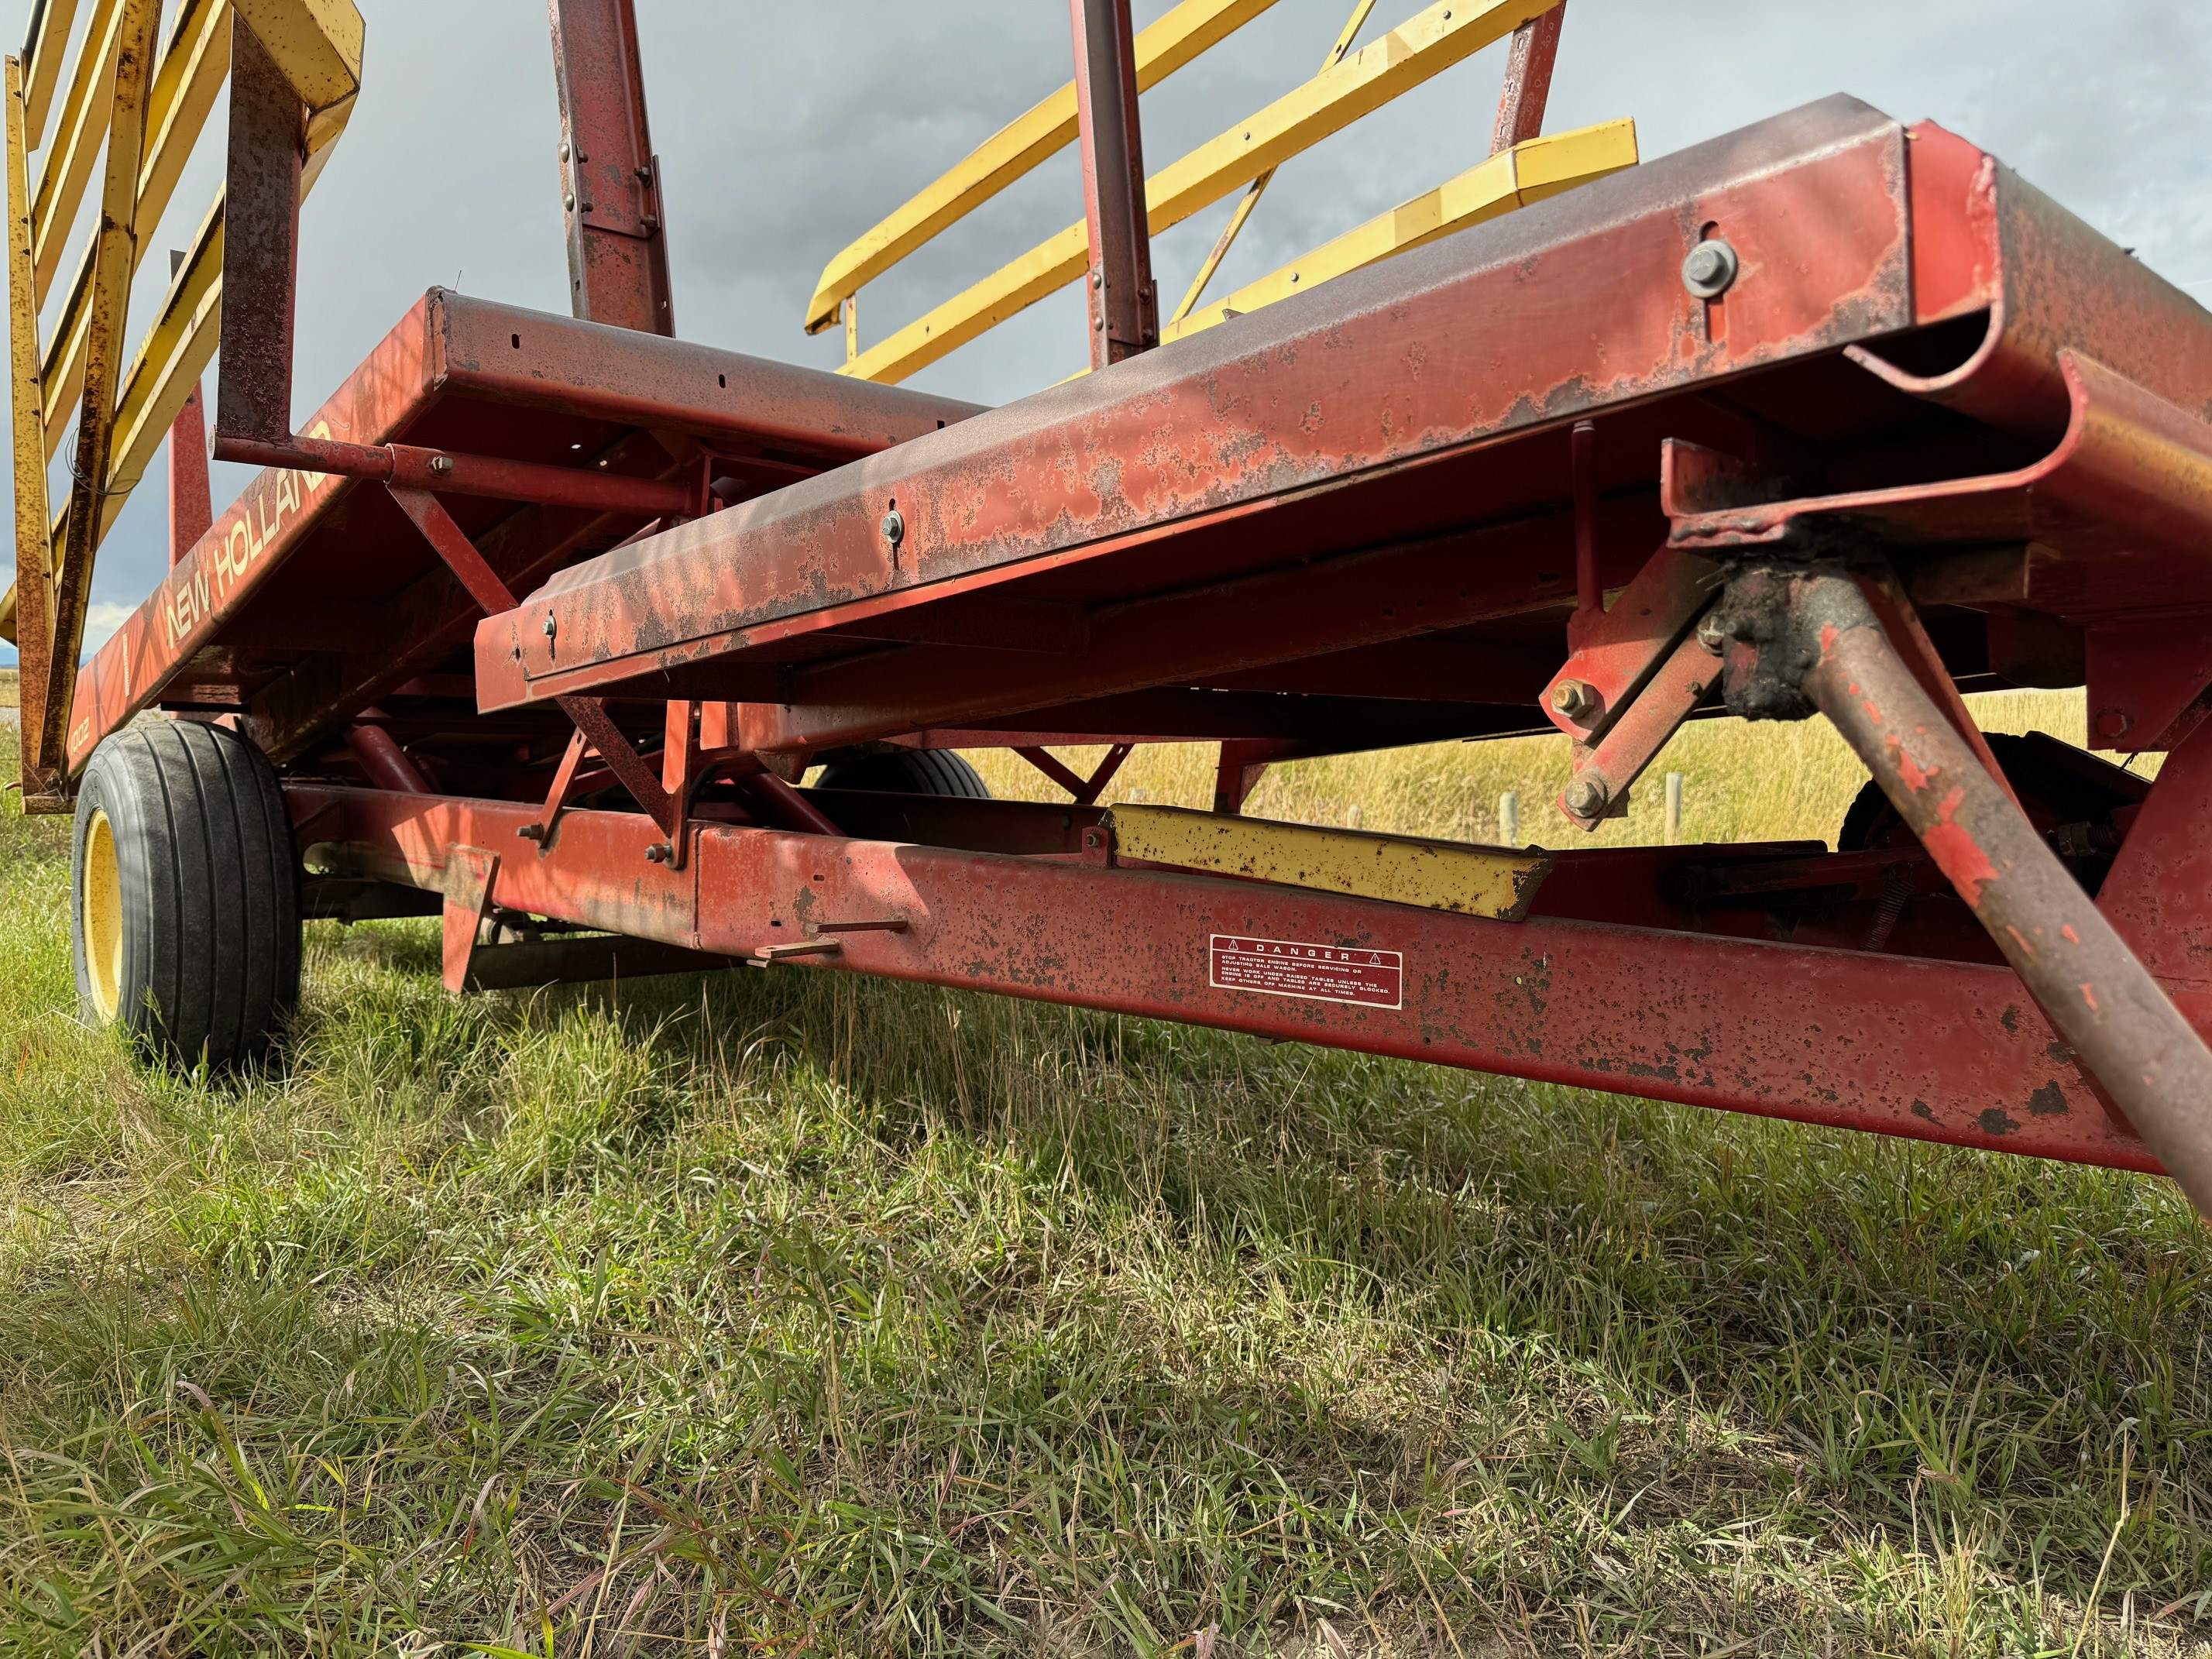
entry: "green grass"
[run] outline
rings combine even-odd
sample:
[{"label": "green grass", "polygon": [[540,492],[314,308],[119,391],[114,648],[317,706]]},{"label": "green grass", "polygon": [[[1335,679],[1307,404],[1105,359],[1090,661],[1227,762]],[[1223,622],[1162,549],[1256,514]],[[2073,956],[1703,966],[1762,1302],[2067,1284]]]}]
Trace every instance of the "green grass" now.
[{"label": "green grass", "polygon": [[[453,1002],[435,984],[435,936],[422,924],[314,928],[297,1051],[284,1073],[231,1085],[148,1070],[70,1019],[64,826],[6,815],[0,837],[0,1654],[2029,1654],[2203,1651],[2212,1626],[2212,1420],[2205,1233],[2165,1182],[1637,1103],[1178,1028],[793,971]],[[1255,806],[1340,821],[1356,787],[1370,827],[1474,830],[1502,787],[1543,839],[1559,756],[1545,745],[1492,745],[1285,769]],[[1754,769],[1740,731],[1709,726],[1676,745],[1699,837],[1828,828],[1850,791],[1850,770],[1812,727],[1769,736]],[[1162,755],[1131,776],[1154,800],[1196,796],[1200,759]]]}]

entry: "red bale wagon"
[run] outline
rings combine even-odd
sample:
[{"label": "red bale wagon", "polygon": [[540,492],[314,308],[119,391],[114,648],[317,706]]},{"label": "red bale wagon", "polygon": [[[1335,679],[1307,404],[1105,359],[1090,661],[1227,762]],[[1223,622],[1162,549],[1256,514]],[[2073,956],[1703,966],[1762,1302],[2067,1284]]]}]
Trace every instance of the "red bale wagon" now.
[{"label": "red bale wagon", "polygon": [[[43,35],[9,69],[19,579],[26,808],[76,811],[77,970],[88,1008],[178,1056],[228,1063],[262,1051],[296,993],[301,918],[440,914],[453,990],[747,963],[961,986],[1818,1123],[2174,1175],[2201,1208],[2212,1200],[2212,316],[1962,137],[1838,97],[1641,166],[1626,125],[1540,133],[1560,9],[1540,0],[1437,3],[1358,51],[1363,4],[1315,80],[1147,179],[1135,95],[1265,9],[1269,0],[1186,0],[1139,33],[1123,0],[1072,0],[1076,76],[831,262],[807,322],[848,330],[843,371],[795,369],[678,340],[629,0],[552,0],[574,319],[432,290],[298,433],[289,386],[298,205],[359,84],[360,20],[342,0],[187,4],[161,45],[152,0],[118,0],[100,228],[54,340],[38,335],[85,121],[27,177],[58,79]],[[1535,851],[1267,823],[1240,812],[1261,768],[1302,757],[1559,729],[1573,740],[1558,810],[1582,829],[1607,819],[1683,721],[1719,714],[1833,722],[1875,781],[1837,842]],[[1147,236],[1239,190],[1247,212],[1277,162],[1484,45],[1512,40],[1495,154],[1479,167],[1226,299],[1158,316]],[[871,349],[858,340],[859,288],[1071,139],[1082,153],[1086,220]],[[167,202],[173,131],[229,70],[227,192],[128,376],[118,348],[137,224]],[[1091,372],[991,410],[887,385],[1071,280],[1089,294]],[[173,568],[126,625],[78,672],[87,580],[100,535],[163,433],[171,432]],[[2154,781],[2048,738],[1985,741],[1961,690],[2081,685],[2102,750],[2168,755]],[[1096,804],[1133,744],[1218,743],[1212,811]],[[1063,805],[991,800],[957,750],[1017,749],[1065,787]],[[269,469],[210,522],[197,392],[220,325],[213,453]],[[46,464],[80,399],[68,501],[49,519]],[[1048,748],[1108,745],[1088,777]]]}]

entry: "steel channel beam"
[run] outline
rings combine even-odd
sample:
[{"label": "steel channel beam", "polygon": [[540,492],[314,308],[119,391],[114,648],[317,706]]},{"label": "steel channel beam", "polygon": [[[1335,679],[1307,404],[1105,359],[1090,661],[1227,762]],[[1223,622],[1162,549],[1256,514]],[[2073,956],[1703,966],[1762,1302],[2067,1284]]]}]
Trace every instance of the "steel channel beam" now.
[{"label": "steel channel beam", "polygon": [[674,324],[658,157],[653,153],[633,0],[548,0],[561,121],[562,186],[574,313],[580,318],[643,332],[673,336]]},{"label": "steel channel beam", "polygon": [[224,210],[225,232],[216,428],[218,441],[234,437],[281,444],[291,437],[291,388],[301,184],[305,161],[305,108],[300,94],[241,15],[232,19],[231,72]]},{"label": "steel channel beam", "polygon": [[1091,363],[1094,371],[1158,345],[1160,328],[1145,205],[1145,172],[1129,0],[1069,0],[1076,70],[1079,136],[1090,268],[1087,294]]},{"label": "steel channel beam", "polygon": [[[732,450],[766,449],[830,466],[972,417],[976,405],[432,289],[304,426],[307,434],[368,446],[391,441],[445,397],[555,410],[589,420],[684,431]],[[82,672],[70,720],[70,769],[81,769],[98,739],[155,702],[167,680],[248,608],[270,574],[313,538],[321,512],[352,485],[335,475],[274,470],[255,477]],[[358,659],[322,658],[276,684],[247,718],[258,740],[281,757],[295,753],[466,637],[478,614],[441,570],[392,608],[398,639],[362,641]],[[588,541],[593,521],[526,512],[489,551],[533,538],[532,553],[506,568],[517,581],[535,581]]]},{"label": "steel channel beam", "polygon": [[[490,896],[495,906],[736,957],[821,937],[824,924],[896,918],[905,929],[837,934],[838,952],[808,963],[1293,1039],[1556,1083],[1977,1147],[2155,1171],[2156,1159],[2106,1110],[2009,969],[1571,921],[1501,922],[1245,881],[695,823],[692,855],[679,870],[647,857],[662,833],[642,814],[570,811],[550,849],[503,858]],[[287,793],[300,834],[348,872],[441,891],[459,848],[514,846],[540,806],[295,784]],[[1224,985],[1211,963],[1216,936],[1349,954],[1370,1003],[1310,1000]]]},{"label": "steel channel beam", "polygon": [[[1268,514],[1305,507],[1321,489],[1396,483],[1395,471],[1732,374],[1903,330],[1913,323],[1903,129],[1861,104],[1837,99],[1611,178],[1334,283],[1295,306],[1274,307],[1146,357],[1143,366],[1056,387],[855,470],[807,482],[645,542],[562,580],[559,653],[513,653],[541,638],[548,594],[479,630],[478,672],[487,708],[608,686],[742,649],[773,625],[827,626],[863,605],[916,601],[930,586],[1110,554],[1142,538],[1245,519],[1252,537],[1269,535]],[[1790,281],[1739,283],[1724,339],[1707,339],[1704,307],[1684,292],[1678,269],[1699,224],[1728,222],[1749,268],[1790,272]],[[857,708],[830,726],[794,726],[788,740],[847,740],[962,717],[910,710],[880,720]],[[895,499],[905,528],[898,547],[887,546],[880,524]],[[1559,295],[1607,294],[1603,307],[1560,304]]]}]

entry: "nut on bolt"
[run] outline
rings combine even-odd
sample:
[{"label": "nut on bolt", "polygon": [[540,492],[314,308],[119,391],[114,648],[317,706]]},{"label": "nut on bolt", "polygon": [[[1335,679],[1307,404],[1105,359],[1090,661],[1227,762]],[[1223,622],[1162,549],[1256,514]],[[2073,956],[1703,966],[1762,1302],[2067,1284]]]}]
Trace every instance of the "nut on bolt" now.
[{"label": "nut on bolt", "polygon": [[881,532],[885,541],[895,553],[902,546],[906,529],[903,516],[893,504],[884,514],[881,521]]},{"label": "nut on bolt", "polygon": [[441,475],[450,473],[454,468],[453,459],[449,455],[439,454],[431,456],[427,462],[428,471],[434,474]]},{"label": "nut on bolt", "polygon": [[1592,779],[1583,779],[1571,783],[1565,793],[1565,803],[1570,812],[1578,818],[1585,820],[1595,819],[1605,811],[1608,799],[1608,793],[1602,783]]},{"label": "nut on bolt", "polygon": [[1701,241],[1690,251],[1680,268],[1684,286],[1693,297],[1709,301],[1720,297],[1735,283],[1741,266],[1737,252],[1728,241],[1716,238]]},{"label": "nut on bolt", "polygon": [[1559,681],[1553,689],[1550,700],[1553,709],[1568,719],[1579,720],[1595,712],[1600,703],[1599,695],[1594,687],[1578,679],[1569,678]]},{"label": "nut on bolt", "polygon": [[672,857],[672,849],[669,844],[664,842],[649,845],[646,850],[645,856],[647,861],[657,864],[669,863]]},{"label": "nut on bolt", "polygon": [[543,633],[550,641],[555,637],[558,630],[556,617],[550,612],[545,616],[542,627]]}]

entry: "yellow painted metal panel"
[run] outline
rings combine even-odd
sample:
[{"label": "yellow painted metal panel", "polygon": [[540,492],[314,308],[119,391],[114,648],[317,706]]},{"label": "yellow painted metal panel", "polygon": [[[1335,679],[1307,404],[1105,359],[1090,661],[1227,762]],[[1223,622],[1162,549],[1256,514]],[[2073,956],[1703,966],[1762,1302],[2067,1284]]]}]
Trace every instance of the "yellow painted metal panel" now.
[{"label": "yellow painted metal panel", "polygon": [[59,263],[69,229],[76,219],[108,127],[125,0],[96,0],[88,23],[87,39],[58,115],[58,125],[33,201],[34,262],[39,301],[43,306]]},{"label": "yellow painted metal panel", "polygon": [[311,112],[319,112],[348,100],[359,91],[364,42],[364,23],[354,0],[233,0],[240,17],[244,20]]},{"label": "yellow painted metal panel", "polygon": [[1109,813],[1116,857],[1499,920],[1517,920],[1524,915],[1553,860],[1549,854],[1319,828],[1180,809],[1124,804]]},{"label": "yellow painted metal panel", "polygon": [[[50,562],[46,453],[37,436],[40,415],[38,323],[28,204],[27,130],[23,64],[11,56],[5,62],[6,173],[10,355],[14,382],[12,392],[15,568],[35,597],[26,621],[42,637],[49,627],[45,601]],[[13,587],[3,614],[0,614],[0,635],[17,639]]]},{"label": "yellow painted metal panel", "polygon": [[24,52],[25,66],[26,153],[40,146],[75,21],[79,0],[45,0],[34,16],[33,34],[27,40]]},{"label": "yellow painted metal panel", "polygon": [[[816,334],[837,321],[840,302],[1074,140],[1079,127],[1074,86],[1071,81],[1004,128],[829,261],[806,310],[805,331]],[[1277,0],[1184,0],[1134,37],[1133,46],[1139,90],[1164,79],[1275,3]]]},{"label": "yellow painted metal panel", "polygon": [[1497,155],[1420,197],[1413,198],[1163,330],[1164,344],[1309,289],[1319,284],[1589,180],[1637,164],[1638,149],[1633,121],[1620,120],[1532,140]]},{"label": "yellow painted metal panel", "polygon": [[[1521,23],[1551,9],[1557,0],[1439,0],[1407,22],[1152,176],[1147,183],[1148,223],[1156,234],[1513,31]],[[1079,276],[1087,261],[1086,230],[1078,222],[862,354],[840,371],[886,384],[901,380]]]}]

